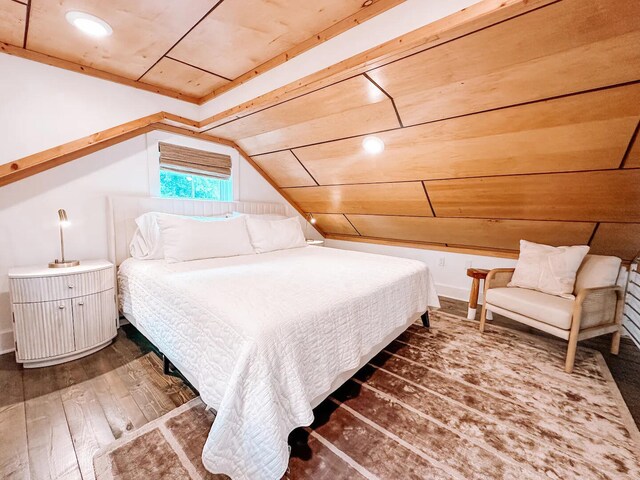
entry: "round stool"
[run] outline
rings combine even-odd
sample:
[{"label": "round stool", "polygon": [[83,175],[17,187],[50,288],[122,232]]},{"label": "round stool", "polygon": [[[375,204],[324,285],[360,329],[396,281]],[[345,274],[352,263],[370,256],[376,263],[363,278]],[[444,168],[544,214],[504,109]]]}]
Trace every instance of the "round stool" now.
[{"label": "round stool", "polygon": [[[470,294],[467,318],[472,320],[475,319],[478,301],[480,285],[480,280],[485,280],[490,270],[473,268],[469,268],[467,271],[467,275],[473,279]],[[492,319],[491,311],[487,311],[487,319]]]}]

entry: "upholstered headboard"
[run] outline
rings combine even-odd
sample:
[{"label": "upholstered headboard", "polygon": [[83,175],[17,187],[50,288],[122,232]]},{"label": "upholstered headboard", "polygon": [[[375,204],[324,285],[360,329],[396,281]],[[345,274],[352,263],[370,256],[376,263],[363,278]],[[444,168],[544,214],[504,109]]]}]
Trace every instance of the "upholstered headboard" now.
[{"label": "upholstered headboard", "polygon": [[292,209],[285,204],[252,202],[221,202],[202,200],[179,199],[152,197],[145,197],[124,196],[122,197],[109,197],[109,240],[110,260],[119,266],[129,255],[129,244],[136,229],[135,218],[144,213],[152,211],[183,215],[211,216],[227,213],[234,211],[243,213],[264,214],[277,214],[291,216],[295,215]]}]

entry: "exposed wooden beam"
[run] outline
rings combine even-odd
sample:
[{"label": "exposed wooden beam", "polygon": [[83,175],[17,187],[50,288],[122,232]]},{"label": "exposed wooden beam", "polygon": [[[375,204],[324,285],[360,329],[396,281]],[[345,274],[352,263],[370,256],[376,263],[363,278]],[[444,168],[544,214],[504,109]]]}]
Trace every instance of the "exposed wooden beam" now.
[{"label": "exposed wooden beam", "polygon": [[[163,130],[184,135],[194,136],[201,139],[226,145],[235,146],[234,142],[214,136],[193,131],[188,128],[197,125],[197,121],[164,112],[154,114],[131,121],[81,138],[5,164],[0,165],[0,186],[4,185],[46,170],[134,137],[152,130]],[[185,127],[162,123],[167,121],[185,125]]]},{"label": "exposed wooden beam", "polygon": [[149,126],[164,119],[164,114],[160,112],[111,128],[107,129],[62,145],[45,150],[2,165],[0,165],[0,186],[2,186],[55,167],[62,164],[150,131]]}]

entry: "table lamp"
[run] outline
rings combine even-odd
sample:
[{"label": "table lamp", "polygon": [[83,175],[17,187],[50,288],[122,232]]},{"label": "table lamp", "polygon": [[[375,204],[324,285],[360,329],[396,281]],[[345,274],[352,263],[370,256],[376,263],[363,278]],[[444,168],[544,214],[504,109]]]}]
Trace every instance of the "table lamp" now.
[{"label": "table lamp", "polygon": [[60,260],[56,259],[48,264],[49,268],[59,268],[77,266],[80,262],[77,260],[66,260],[64,252],[64,240],[63,231],[69,224],[66,212],[63,208],[58,210],[59,222],[60,238],[61,258]]}]

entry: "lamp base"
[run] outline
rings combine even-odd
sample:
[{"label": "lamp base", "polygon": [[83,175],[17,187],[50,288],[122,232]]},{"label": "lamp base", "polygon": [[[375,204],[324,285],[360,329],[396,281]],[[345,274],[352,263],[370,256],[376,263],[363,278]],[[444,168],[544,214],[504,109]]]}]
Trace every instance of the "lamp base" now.
[{"label": "lamp base", "polygon": [[63,262],[56,259],[54,262],[50,262],[48,265],[49,268],[63,268],[77,266],[81,263],[77,260],[67,260]]}]

